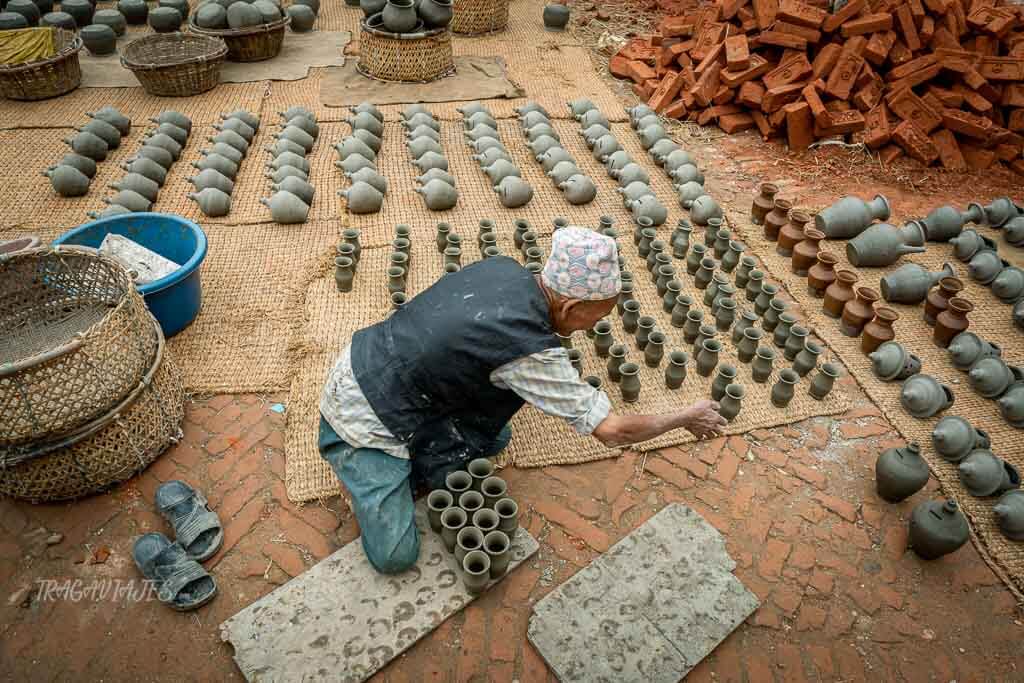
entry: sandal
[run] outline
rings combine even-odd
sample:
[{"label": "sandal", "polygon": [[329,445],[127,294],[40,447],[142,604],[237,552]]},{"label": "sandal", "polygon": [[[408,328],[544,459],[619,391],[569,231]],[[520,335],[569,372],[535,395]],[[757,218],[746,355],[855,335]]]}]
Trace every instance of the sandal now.
[{"label": "sandal", "polygon": [[153,581],[159,600],[177,611],[193,610],[209,602],[217,594],[217,588],[212,576],[197,562],[187,556],[186,552],[179,543],[170,541],[164,534],[153,532],[139,537],[134,543],[132,553],[135,562],[140,571],[146,579]]},{"label": "sandal", "polygon": [[161,515],[165,517],[174,529],[176,540],[186,552],[189,559],[199,562],[205,561],[214,555],[222,544],[224,536],[222,526],[217,514],[208,508],[206,497],[186,483],[178,480],[164,482],[157,490],[155,496],[155,504]]}]

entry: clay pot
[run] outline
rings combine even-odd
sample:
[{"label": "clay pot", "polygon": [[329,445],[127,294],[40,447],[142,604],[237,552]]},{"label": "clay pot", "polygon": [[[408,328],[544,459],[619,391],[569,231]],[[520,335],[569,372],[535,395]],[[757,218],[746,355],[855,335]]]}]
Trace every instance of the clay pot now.
[{"label": "clay pot", "polygon": [[1013,382],[1024,379],[1020,368],[1009,366],[999,358],[993,357],[986,357],[978,360],[972,365],[968,373],[968,377],[974,391],[985,398],[995,398],[1001,396]]},{"label": "clay pot", "polygon": [[[97,170],[97,163],[92,159],[73,152],[63,156],[57,165],[61,165],[70,166],[76,169],[91,179],[95,177]],[[132,161],[136,161],[133,157]]]},{"label": "clay pot", "polygon": [[640,316],[637,323],[637,329],[635,335],[636,344],[638,349],[642,351],[645,350],[648,344],[650,334],[653,332],[656,321],[652,316]]},{"label": "clay pot", "polygon": [[[234,184],[230,179],[211,168],[202,171],[196,175],[186,179],[196,187],[197,191],[201,191],[208,187],[214,187],[230,195],[233,192]],[[138,190],[138,188],[127,188]]]},{"label": "clay pot", "polygon": [[[146,140],[146,146],[156,146],[162,148],[170,154],[174,161],[177,161],[182,151],[182,145],[173,138],[164,133],[157,133]],[[215,144],[223,142],[223,139],[216,139],[226,135],[231,135],[235,138],[244,143],[243,139],[236,135],[228,133],[222,133],[214,138],[207,139]],[[244,149],[237,148],[243,158],[245,153]],[[228,146],[235,146],[230,143],[224,143]],[[214,150],[219,152],[223,154],[220,150]]]},{"label": "clay pot", "polygon": [[112,197],[102,199],[105,203],[123,206],[132,212],[148,212],[151,208],[152,204],[149,200],[135,192],[128,190],[121,190]]},{"label": "clay pot", "polygon": [[452,20],[453,14],[452,0],[423,0],[417,8],[420,19],[422,19],[427,28],[442,28],[448,26]]},{"label": "clay pot", "polygon": [[1024,295],[1024,270],[1015,266],[1004,268],[990,284],[991,290],[1000,301],[1007,304],[1013,304]]},{"label": "clay pot", "polygon": [[820,248],[820,241],[824,238],[824,234],[814,228],[804,228],[804,239],[793,247],[792,254],[791,269],[796,275],[807,276],[812,267],[818,263],[818,255]]},{"label": "clay pot", "polygon": [[608,361],[606,365],[607,373],[610,381],[615,382],[619,382],[621,378],[619,371],[619,367],[624,363],[628,350],[624,344],[612,344],[609,348],[607,353]]},{"label": "clay pot", "polygon": [[92,24],[92,20],[95,9],[93,4],[88,0],[61,0],[60,5],[61,11],[70,14],[75,20],[77,26],[82,29]]},{"label": "clay pot", "polygon": [[954,500],[944,501],[925,501],[916,506],[912,512],[909,528],[909,545],[922,559],[933,560],[955,551],[965,544],[969,537],[969,529],[967,521]]},{"label": "clay pot", "polygon": [[508,534],[498,529],[487,532],[484,537],[482,547],[490,560],[489,575],[490,579],[496,579],[505,575],[512,557],[510,548],[511,544]]},{"label": "clay pot", "polygon": [[904,254],[924,252],[924,232],[919,223],[912,221],[899,228],[884,222],[872,225],[847,243],[846,250],[847,258],[852,265],[862,267],[880,267],[890,265],[899,260]]},{"label": "clay pot", "polygon": [[[200,153],[204,157],[212,154],[218,154],[228,159],[235,164],[240,164],[244,156],[243,154],[233,147],[224,143],[216,143],[210,148],[201,150]],[[163,163],[155,154],[149,154],[151,158],[167,168],[173,163],[174,159],[170,152],[160,147],[149,146],[148,149],[152,150],[155,149],[157,153],[167,159],[167,163]],[[143,156],[141,148],[137,155]]]},{"label": "clay pot", "polygon": [[778,286],[768,283],[762,282],[761,287],[761,291],[754,300],[754,307],[756,315],[764,317],[770,305],[771,300],[775,297],[778,292]]},{"label": "clay pot", "polygon": [[[463,582],[468,592],[473,595],[477,595],[483,592],[490,580],[490,558],[483,550],[474,550],[467,553],[462,562],[463,576]],[[412,9],[412,0],[408,6]],[[415,12],[412,17],[415,19]]]},{"label": "clay pot", "polygon": [[1024,383],[1018,382],[1012,383],[1007,390],[997,401],[1001,413],[1004,419],[1012,426],[1019,429],[1024,427]]},{"label": "clay pot", "polygon": [[103,139],[89,132],[79,132],[73,138],[64,139],[64,142],[76,153],[94,160],[95,161],[102,161],[106,159],[109,149],[109,147]]},{"label": "clay pot", "polygon": [[644,347],[644,358],[645,364],[649,367],[655,368],[659,366],[664,354],[664,346],[666,339],[664,333],[653,329],[648,335],[647,341]]},{"label": "clay pot", "polygon": [[810,221],[811,217],[807,212],[799,210],[791,210],[786,224],[782,226],[778,235],[776,243],[776,252],[781,255],[787,257],[791,257],[795,246],[805,238],[805,234],[804,229]]},{"label": "clay pot", "polygon": [[687,320],[687,315],[694,303],[691,296],[679,294],[677,296],[671,312],[671,326],[678,328],[683,328]]},{"label": "clay pot", "polygon": [[215,30],[222,30],[228,28],[227,17],[227,9],[215,2],[209,2],[202,5],[198,8],[193,16],[193,21],[201,28]]},{"label": "clay pot", "polygon": [[840,369],[838,365],[833,363],[826,363],[821,365],[817,373],[812,379],[809,388],[809,394],[816,400],[824,400],[833,388],[835,380],[840,376]]},{"label": "clay pot", "polygon": [[[704,291],[703,302],[705,306],[712,307],[719,287],[728,284],[728,278],[721,272],[715,271],[712,275],[711,279]],[[714,315],[714,309],[711,314]]]},{"label": "clay pot", "polygon": [[825,349],[819,344],[809,339],[806,339],[803,348],[796,355],[794,359],[793,369],[799,376],[804,377],[817,367],[818,359]]},{"label": "clay pot", "polygon": [[758,383],[766,383],[772,374],[774,360],[776,355],[775,351],[769,347],[759,346],[756,351],[751,366],[751,372],[753,380]]},{"label": "clay pot", "polygon": [[1001,532],[1009,539],[1017,541],[1024,540],[1024,491],[1016,490],[1011,490],[1002,495],[992,510]]},{"label": "clay pot", "polygon": [[413,190],[422,195],[427,208],[434,211],[441,211],[453,208],[458,203],[458,191],[452,186],[439,179],[434,179],[422,186]]},{"label": "clay pot", "polygon": [[689,181],[679,185],[677,191],[677,195],[680,205],[684,208],[688,209],[692,208],[694,202],[705,194],[703,186],[695,181]]},{"label": "clay pot", "polygon": [[835,281],[836,277],[834,267],[838,260],[836,256],[828,252],[818,252],[816,255],[816,262],[811,265],[806,273],[808,281],[808,293],[812,296],[819,298],[824,297],[826,289]]},{"label": "clay pot", "polygon": [[569,178],[582,173],[576,164],[571,161],[561,161],[554,166],[546,175],[557,185],[568,180]]},{"label": "clay pot", "polygon": [[3,11],[0,14],[0,30],[12,30],[25,28],[29,28],[30,24],[28,20],[23,14],[15,12]]},{"label": "clay pot", "polygon": [[875,220],[886,221],[890,215],[890,205],[887,199],[879,193],[869,202],[853,196],[844,197],[815,216],[815,227],[824,233],[828,239],[834,240],[841,239],[849,239],[861,233]]},{"label": "clay pot", "polygon": [[724,397],[726,387],[734,381],[738,372],[734,366],[724,364],[719,366],[712,383],[711,392],[712,401],[719,401]]},{"label": "clay pot", "polygon": [[771,401],[774,406],[778,408],[785,408],[794,396],[794,388],[799,379],[799,375],[791,369],[783,369],[779,374],[779,380],[773,387],[771,393]]},{"label": "clay pot", "polygon": [[955,367],[963,371],[967,370],[978,360],[985,357],[999,357],[1001,353],[1000,346],[982,339],[972,332],[963,332],[952,339],[948,347],[951,360]]},{"label": "clay pot", "polygon": [[846,303],[854,299],[856,295],[853,288],[858,279],[857,273],[847,270],[837,270],[835,281],[826,288],[823,304],[823,312],[830,318],[840,318]]},{"label": "clay pot", "polygon": [[86,212],[88,216],[94,219],[104,218],[119,215],[133,213],[128,209],[122,206],[114,204],[110,204],[106,208],[99,212],[95,211]]},{"label": "clay pot", "polygon": [[759,194],[755,195],[752,204],[750,216],[751,222],[755,225],[761,225],[767,215],[774,206],[774,199],[780,188],[773,183],[761,183],[759,190]]},{"label": "clay pot", "polygon": [[125,18],[120,12],[115,9],[103,9],[94,11],[92,23],[97,24],[110,26],[114,31],[117,36],[123,36],[125,32],[127,24]]},{"label": "clay pot", "polygon": [[882,343],[893,340],[896,335],[892,327],[895,321],[899,319],[899,314],[887,307],[880,307],[875,310],[875,317],[864,326],[861,338],[861,349],[863,353],[869,354],[875,351]]},{"label": "clay pot", "polygon": [[637,330],[639,322],[639,314],[640,306],[639,302],[634,299],[630,299],[623,304],[622,324],[624,331],[628,334],[634,334]]},{"label": "clay pot", "polygon": [[503,498],[495,503],[494,508],[499,520],[498,529],[513,538],[518,528],[519,512],[519,506],[512,498]]},{"label": "clay pot", "polygon": [[[218,154],[205,155],[200,161],[190,164],[195,168],[201,171],[211,169],[232,180],[236,178],[238,170],[238,165],[233,162],[228,158]],[[141,159],[134,163],[146,162],[162,172],[164,179],[166,176],[166,169],[148,159]],[[147,173],[143,173],[154,180],[158,179]]]},{"label": "clay pot", "polygon": [[973,309],[972,303],[960,297],[951,297],[948,302],[948,307],[937,315],[933,335],[933,343],[942,348],[947,348],[955,337],[966,330],[970,324],[967,316]]},{"label": "clay pot", "polygon": [[704,377],[710,377],[714,369],[718,363],[719,354],[721,350],[721,343],[714,339],[705,339],[702,343],[697,358],[697,370],[700,375]]},{"label": "clay pot", "polygon": [[702,290],[706,289],[712,280],[716,263],[713,259],[705,258],[700,261],[700,267],[694,277],[694,286],[698,289]]},{"label": "clay pot", "polygon": [[304,180],[308,180],[308,174],[299,169],[289,165],[285,165],[277,169],[272,173],[265,173],[264,176],[270,179],[275,183],[281,183],[285,178],[294,176]]},{"label": "clay pot", "polygon": [[700,265],[706,254],[706,247],[702,244],[696,243],[691,246],[686,259],[686,268],[688,273],[692,276],[698,272]]},{"label": "clay pot", "polygon": [[532,200],[534,192],[532,186],[520,178],[515,176],[507,176],[493,188],[498,195],[501,203],[505,208],[518,208],[527,204]]},{"label": "clay pot", "polygon": [[722,218],[722,210],[719,204],[708,195],[705,194],[695,199],[689,209],[690,220],[696,225],[703,226],[707,225],[710,218]]},{"label": "clay pot", "polygon": [[734,279],[735,286],[739,289],[746,289],[749,279],[749,275],[756,266],[757,262],[752,256],[742,256],[740,260],[739,264],[735,272]]},{"label": "clay pot", "polygon": [[716,234],[713,249],[716,259],[722,260],[728,250],[732,235],[730,231],[721,227]]},{"label": "clay pot", "polygon": [[728,422],[732,422],[741,410],[742,406],[742,400],[745,395],[745,390],[742,385],[733,383],[726,387],[724,395],[721,400],[718,412]]},{"label": "clay pot", "polygon": [[[626,205],[635,218],[642,216],[650,218],[655,226],[660,226],[667,220],[668,212],[655,195],[646,195],[638,199],[626,201]],[[586,179],[593,187],[593,182],[584,176],[575,176],[564,183],[567,187],[560,187],[566,194],[567,199],[572,203],[585,203],[593,199],[596,194],[596,188],[586,201],[575,202],[570,196],[568,187],[575,178]]]},{"label": "clay pot", "polygon": [[809,333],[808,329],[800,325],[793,325],[790,329],[789,335],[783,348],[783,354],[786,359],[790,361],[795,361],[797,356],[805,347]]},{"label": "clay pot", "polygon": [[919,358],[905,349],[901,344],[893,341],[886,341],[881,344],[872,352],[868,354],[871,361],[874,373],[881,379],[887,381],[902,380],[921,371],[921,362]]},{"label": "clay pot", "polygon": [[949,277],[940,279],[937,287],[935,287],[928,292],[925,302],[924,315],[924,319],[927,324],[931,325],[935,324],[937,315],[948,308],[948,300],[952,297],[957,296],[964,286],[960,279],[953,277]]},{"label": "clay pot", "polygon": [[1003,234],[1004,238],[1010,245],[1019,247],[1024,245],[1024,216],[1019,216],[1009,220],[1003,227]]},{"label": "clay pot", "polygon": [[987,285],[993,282],[1007,264],[995,251],[983,250],[975,254],[971,259],[968,265],[968,273],[972,279],[982,284]]},{"label": "clay pot", "polygon": [[787,302],[775,297],[769,302],[769,306],[761,320],[763,329],[767,332],[773,332],[778,326],[780,316],[785,312],[788,305]]},{"label": "clay pot", "polygon": [[268,199],[264,198],[259,201],[270,209],[272,220],[277,223],[286,224],[304,223],[307,218],[310,206],[294,195],[284,191],[278,191]]},{"label": "clay pot", "polygon": [[[592,179],[582,174],[576,174],[557,186],[563,191],[566,200],[573,205],[581,205],[589,203],[596,197],[597,189]],[[637,215],[635,210],[633,215]]]},{"label": "clay pot", "polygon": [[772,338],[774,345],[780,349],[784,347],[789,337],[793,325],[796,324],[797,319],[792,313],[784,312],[779,315],[778,322],[772,331],[773,335]]},{"label": "clay pot", "polygon": [[740,361],[744,363],[749,363],[754,360],[760,340],[763,336],[763,332],[755,327],[748,327],[742,331],[741,338],[737,346],[737,356]]},{"label": "clay pot", "polygon": [[728,249],[723,256],[720,264],[723,271],[730,274],[738,265],[746,248],[743,244],[732,239],[728,244]]},{"label": "clay pot", "polygon": [[444,511],[453,506],[454,500],[450,492],[442,489],[437,489],[429,493],[427,498],[428,516],[428,521],[432,530],[437,533],[441,533],[442,529],[441,516]]},{"label": "clay pot", "polygon": [[389,294],[400,292],[404,293],[406,289],[406,272],[405,268],[398,266],[392,266],[387,269],[388,282],[387,286]]},{"label": "clay pot", "polygon": [[[448,508],[441,513],[440,519],[442,527],[442,539],[449,553],[454,552],[456,547],[457,535],[465,526],[468,520],[468,516],[464,510],[458,507],[452,507]],[[451,490],[449,483],[449,491],[454,494],[457,492]],[[465,474],[465,472],[461,472],[458,474]]]},{"label": "clay pot", "polygon": [[874,304],[880,299],[877,291],[868,287],[858,287],[854,298],[846,302],[841,315],[840,330],[843,335],[850,337],[856,337],[860,335],[864,327],[874,316]]},{"label": "clay pot", "polygon": [[718,301],[718,306],[715,315],[716,326],[719,331],[724,332],[729,330],[735,318],[735,314],[736,304],[734,300],[730,298],[723,298]]},{"label": "clay pot", "polygon": [[1007,197],[1002,197],[997,199],[983,209],[986,221],[990,227],[999,228],[1003,226],[1006,222],[1020,214],[1015,204]]},{"label": "clay pot", "polygon": [[170,33],[179,30],[183,22],[183,17],[177,9],[170,7],[156,7],[148,15],[148,22],[151,28],[157,33]]},{"label": "clay pot", "polygon": [[743,338],[743,334],[746,329],[756,325],[758,318],[752,311],[744,310],[738,314],[732,333],[732,341],[734,345],[740,343]]},{"label": "clay pot", "polygon": [[928,418],[951,406],[954,401],[954,394],[950,388],[929,375],[921,374],[914,374],[902,384],[900,400],[905,410],[916,418]]},{"label": "clay pot", "polygon": [[975,428],[964,418],[957,416],[946,416],[939,420],[932,432],[932,443],[935,450],[944,460],[957,464],[975,449],[986,449],[990,447],[990,440],[986,432]]},{"label": "clay pot", "polygon": [[908,263],[881,279],[880,286],[883,298],[890,303],[899,303],[915,305],[921,303],[927,295],[929,289],[939,282],[943,277],[954,277],[956,273],[952,264],[947,262],[940,271],[930,272],[918,264]]},{"label": "clay pot", "polygon": [[776,198],[771,209],[765,216],[763,220],[763,233],[765,238],[773,242],[777,240],[781,230],[789,221],[789,214],[792,208],[792,202],[788,200],[780,198]]},{"label": "clay pot", "polygon": [[897,503],[911,496],[922,489],[927,483],[930,476],[928,466],[921,456],[918,443],[912,442],[903,447],[886,449],[878,458],[875,465],[876,489],[880,497],[890,503]]},{"label": "clay pot", "polygon": [[612,334],[612,326],[610,322],[602,320],[597,323],[594,327],[595,334],[594,341],[595,350],[598,356],[602,358],[607,358],[610,347],[615,343]]},{"label": "clay pot", "polygon": [[986,497],[1020,487],[1020,475],[1017,469],[1012,465],[992,454],[989,450],[980,449],[972,451],[958,466],[958,471],[961,482],[973,496]]},{"label": "clay pot", "polygon": [[[676,307],[679,299],[682,288],[682,283],[675,279],[671,279],[665,285],[665,293],[663,297],[663,312],[672,314]],[[682,326],[682,321],[685,317],[685,311],[681,315],[679,326]]]},{"label": "clay pot", "polygon": [[55,192],[59,195],[65,197],[72,197],[83,196],[88,192],[90,185],[90,178],[73,166],[59,165],[42,172],[42,175],[47,176]]},{"label": "clay pot", "polygon": [[43,27],[61,28],[67,30],[74,31],[78,28],[74,18],[70,14],[60,11],[56,12],[48,12],[41,17],[39,25]]},{"label": "clay pot", "polygon": [[620,377],[620,388],[623,402],[629,403],[633,403],[638,400],[641,387],[639,372],[639,366],[635,363],[624,363],[619,367]]},{"label": "clay pot", "polygon": [[939,242],[945,242],[957,236],[961,231],[964,224],[971,216],[970,212],[962,213],[953,207],[946,204],[933,210],[924,218],[920,221],[924,228],[928,241]]},{"label": "clay pot", "polygon": [[703,311],[694,308],[689,310],[686,315],[686,321],[683,328],[683,335],[684,341],[688,344],[693,344],[697,337],[701,326],[704,314]]},{"label": "clay pot", "polygon": [[1013,308],[1012,317],[1015,325],[1020,329],[1024,330],[1024,299],[1016,303]]},{"label": "clay pot", "polygon": [[689,357],[685,352],[679,351],[673,351],[668,354],[668,362],[665,372],[665,379],[666,387],[673,390],[680,388],[686,377]]},{"label": "clay pot", "polygon": [[958,236],[949,241],[952,246],[953,244],[955,257],[962,262],[969,262],[974,255],[980,251],[985,250],[997,251],[997,247],[994,241],[980,234],[974,230],[965,230]]}]

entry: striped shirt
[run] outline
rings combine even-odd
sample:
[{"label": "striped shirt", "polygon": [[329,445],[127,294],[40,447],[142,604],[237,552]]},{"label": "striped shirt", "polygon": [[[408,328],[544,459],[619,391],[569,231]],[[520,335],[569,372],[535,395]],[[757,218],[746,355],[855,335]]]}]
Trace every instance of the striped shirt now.
[{"label": "striped shirt", "polygon": [[[524,357],[503,365],[492,372],[489,379],[495,387],[512,391],[542,412],[565,420],[581,435],[590,435],[610,413],[610,402],[606,394],[584,382],[570,362],[565,348],[557,347]],[[406,444],[396,438],[378,418],[356,381],[351,364],[351,346],[344,349],[329,374],[320,400],[320,412],[342,440],[356,448],[373,448],[403,459],[410,458]]]}]

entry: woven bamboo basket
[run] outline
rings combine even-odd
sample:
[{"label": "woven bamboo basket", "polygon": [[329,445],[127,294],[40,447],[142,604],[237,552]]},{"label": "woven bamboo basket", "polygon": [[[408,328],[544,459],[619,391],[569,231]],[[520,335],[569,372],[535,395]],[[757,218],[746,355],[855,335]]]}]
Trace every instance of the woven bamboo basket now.
[{"label": "woven bamboo basket", "polygon": [[150,34],[133,41],[123,49],[120,59],[122,65],[133,73],[147,92],[154,96],[183,97],[191,96],[211,90],[219,83],[221,66],[228,54],[228,49],[223,39],[197,34],[176,32],[164,34]]},{"label": "woven bamboo basket", "polygon": [[189,32],[205,36],[223,39],[227,47],[227,60],[234,62],[254,62],[270,59],[278,55],[282,48],[286,28],[290,22],[290,17],[286,14],[280,19],[270,23],[248,28],[220,30],[204,29],[194,23],[195,16],[193,13],[189,23]]},{"label": "woven bamboo basket", "polygon": [[450,31],[446,28],[426,30],[405,34],[392,33],[370,26],[365,19],[361,24],[359,58],[357,69],[365,76],[384,81],[409,82],[428,82],[440,79],[455,72]]},{"label": "woven bamboo basket", "polygon": [[81,82],[81,73],[78,54],[84,43],[74,32],[63,29],[54,29],[54,41],[57,51],[54,56],[45,59],[13,65],[0,65],[0,97],[24,101],[34,101],[60,96],[77,88]]},{"label": "woven bamboo basket", "polygon": [[99,492],[142,471],[170,446],[181,439],[185,397],[182,374],[166,353],[163,335],[156,321],[151,319],[158,342],[156,355],[142,380],[124,400],[73,434],[60,440],[13,452],[0,452],[0,494],[34,502],[48,502],[73,499]]},{"label": "woven bamboo basket", "polygon": [[449,28],[454,33],[464,35],[477,35],[504,30],[508,24],[509,12],[509,0],[453,0],[453,16]]},{"label": "woven bamboo basket", "polygon": [[154,321],[127,270],[116,261],[89,248],[61,246],[20,251],[0,257],[0,373],[0,449],[61,438],[108,411],[134,389],[152,365],[158,347],[158,336],[154,331]]}]

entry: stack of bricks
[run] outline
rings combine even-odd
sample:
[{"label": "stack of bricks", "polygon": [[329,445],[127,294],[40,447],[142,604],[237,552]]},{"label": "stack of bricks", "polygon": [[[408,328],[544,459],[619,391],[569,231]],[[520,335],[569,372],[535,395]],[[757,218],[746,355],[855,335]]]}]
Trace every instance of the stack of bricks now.
[{"label": "stack of bricks", "polygon": [[999,4],[1004,0],[850,0],[830,14],[828,0],[689,0],[680,14],[663,18],[658,33],[632,39],[609,61],[611,74],[634,81],[633,91],[663,116],[717,125],[727,133],[757,128],[764,137],[784,136],[791,149],[802,150],[816,140],[836,136],[864,143],[888,162],[905,154],[927,165],[936,163],[950,170],[987,169],[1002,163],[1024,175],[1024,6]]}]

